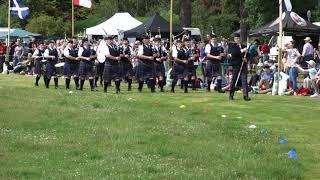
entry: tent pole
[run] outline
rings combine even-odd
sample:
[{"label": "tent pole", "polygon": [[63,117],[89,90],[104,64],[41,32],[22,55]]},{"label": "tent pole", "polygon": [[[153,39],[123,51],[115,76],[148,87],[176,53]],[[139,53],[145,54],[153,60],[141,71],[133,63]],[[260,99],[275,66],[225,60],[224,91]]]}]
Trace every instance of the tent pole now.
[{"label": "tent pole", "polygon": [[[170,40],[169,39],[170,43],[170,54],[169,52],[170,56],[170,60],[172,60],[172,46],[173,46],[172,42],[173,36],[172,37],[173,33],[172,27],[173,19],[173,0],[170,0],[170,38],[169,36]],[[169,67],[171,67],[171,63],[169,63]]]},{"label": "tent pole", "polygon": [[283,25],[282,18],[283,14],[282,9],[283,3],[282,5],[282,0],[279,0],[279,33],[280,39],[278,43],[279,52],[278,53],[278,83],[279,85],[280,78],[280,74],[282,67],[282,63],[281,65],[282,59],[282,49],[283,45],[281,44],[283,44],[282,40],[283,34]]},{"label": "tent pole", "polygon": [[74,37],[74,0],[72,0],[72,37]]},{"label": "tent pole", "polygon": [[10,49],[10,35],[11,19],[10,9],[11,3],[10,5],[11,1],[12,0],[9,0],[8,3],[8,27],[7,42],[6,56],[6,60],[8,63],[10,59],[9,57],[10,51],[9,53]]}]

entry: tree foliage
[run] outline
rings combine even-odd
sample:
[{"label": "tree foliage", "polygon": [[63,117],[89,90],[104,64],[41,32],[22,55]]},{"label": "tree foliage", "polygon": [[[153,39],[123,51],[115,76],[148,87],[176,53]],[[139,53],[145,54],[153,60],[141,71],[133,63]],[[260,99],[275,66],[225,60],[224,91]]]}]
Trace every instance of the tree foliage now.
[{"label": "tree foliage", "polygon": [[[248,24],[250,28],[258,27],[272,20],[278,16],[278,0],[188,0],[191,4],[191,10],[189,5],[183,6],[186,0],[174,0],[174,22],[188,27],[191,21],[191,26],[200,28],[203,33],[207,33],[213,31],[220,35],[227,36],[240,27],[240,21]],[[116,12],[128,12],[133,16],[143,20],[157,12],[159,12],[165,19],[169,20],[169,13],[170,1],[166,0],[93,0],[93,8],[89,9],[81,7],[75,7],[75,22],[76,32],[80,32],[85,28],[93,26],[108,19]],[[31,14],[29,18],[25,20],[20,20],[12,15],[12,27],[18,27],[23,28],[49,36],[56,35],[63,36],[65,32],[70,36],[71,30],[71,0],[19,0],[27,5],[30,9]],[[295,12],[306,18],[307,10],[312,10],[312,21],[320,21],[320,4],[314,0],[291,0]],[[7,1],[0,1],[0,6],[1,10],[0,17],[0,26],[3,27],[7,26]],[[244,8],[240,9],[240,1],[244,1]]]}]

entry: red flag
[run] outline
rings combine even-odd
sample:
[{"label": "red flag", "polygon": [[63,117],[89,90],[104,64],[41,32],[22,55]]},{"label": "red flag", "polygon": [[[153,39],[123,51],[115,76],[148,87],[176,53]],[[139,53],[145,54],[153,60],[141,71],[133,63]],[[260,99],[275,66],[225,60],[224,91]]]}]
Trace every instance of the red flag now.
[{"label": "red flag", "polygon": [[91,8],[92,7],[92,3],[91,0],[73,0],[74,5],[77,6],[82,6],[87,8]]}]

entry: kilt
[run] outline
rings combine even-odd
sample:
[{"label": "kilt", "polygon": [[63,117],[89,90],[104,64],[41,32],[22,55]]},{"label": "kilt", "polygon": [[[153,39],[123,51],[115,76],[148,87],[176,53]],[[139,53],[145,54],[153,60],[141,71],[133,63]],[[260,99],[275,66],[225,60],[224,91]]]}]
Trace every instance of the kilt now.
[{"label": "kilt", "polygon": [[196,76],[196,70],[194,65],[193,62],[191,63],[186,65],[186,73],[188,77],[191,76]]},{"label": "kilt", "polygon": [[104,72],[105,63],[100,63],[100,61],[97,65],[96,63],[96,77],[102,76]]},{"label": "kilt", "polygon": [[212,60],[207,60],[206,68],[205,73],[207,78],[212,79],[214,77],[216,77],[221,76],[222,72],[221,74],[221,67],[220,63],[213,63]]},{"label": "kilt", "polygon": [[155,70],[154,62],[150,61],[145,61],[139,60],[139,63],[137,67],[136,78],[139,79],[149,79],[154,78],[156,77]]},{"label": "kilt", "polygon": [[106,61],[105,63],[103,75],[103,80],[106,82],[111,82],[113,80],[121,79],[121,67],[119,63],[120,62],[108,62]]},{"label": "kilt", "polygon": [[188,74],[187,69],[185,64],[175,63],[174,63],[171,74],[171,79],[176,79],[174,80],[181,79],[182,79],[188,76]]},{"label": "kilt", "polygon": [[65,60],[65,63],[63,71],[63,75],[67,77],[76,76],[80,75],[79,74],[79,65],[80,65],[79,61],[75,61]]},{"label": "kilt", "polygon": [[131,62],[127,61],[120,61],[121,71],[121,75],[123,78],[132,77],[134,76],[133,66]]},{"label": "kilt", "polygon": [[79,68],[79,75],[81,78],[85,78],[94,77],[94,62],[92,61],[81,60]]},{"label": "kilt", "polygon": [[52,78],[50,77],[55,76],[57,75],[57,71],[55,67],[55,63],[56,64],[59,62],[56,60],[48,60],[45,67],[45,74],[47,78]]},{"label": "kilt", "polygon": [[155,72],[157,77],[161,77],[159,76],[165,77],[165,68],[163,62],[159,63],[155,63]]},{"label": "kilt", "polygon": [[34,74],[38,75],[42,75],[44,73],[46,64],[40,60],[34,60]]}]

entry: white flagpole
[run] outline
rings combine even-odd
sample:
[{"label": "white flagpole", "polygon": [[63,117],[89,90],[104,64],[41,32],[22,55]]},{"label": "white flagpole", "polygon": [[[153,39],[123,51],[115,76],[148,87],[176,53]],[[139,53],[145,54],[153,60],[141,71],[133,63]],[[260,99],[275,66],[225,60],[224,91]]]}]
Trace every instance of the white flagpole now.
[{"label": "white flagpole", "polygon": [[283,44],[282,46],[283,42],[282,43],[283,35],[283,25],[282,18],[283,14],[282,9],[283,5],[282,0],[279,0],[279,36],[280,38],[278,44],[279,48],[278,61],[278,85],[280,80],[280,75],[282,63],[282,50]]},{"label": "white flagpole", "polygon": [[72,0],[72,37],[74,37],[74,0]]},{"label": "white flagpole", "polygon": [[7,40],[7,44],[6,61],[9,62],[9,58],[10,44],[10,31],[11,21],[10,6],[11,0],[9,0],[8,3],[8,29]]},{"label": "white flagpole", "polygon": [[[172,52],[173,40],[172,42],[173,36],[173,0],[170,0],[170,34],[169,39],[170,37],[169,41],[170,45],[170,51],[169,55],[170,53],[169,57],[171,61],[172,59]],[[171,67],[171,63],[168,64],[170,64],[169,67]]]}]

